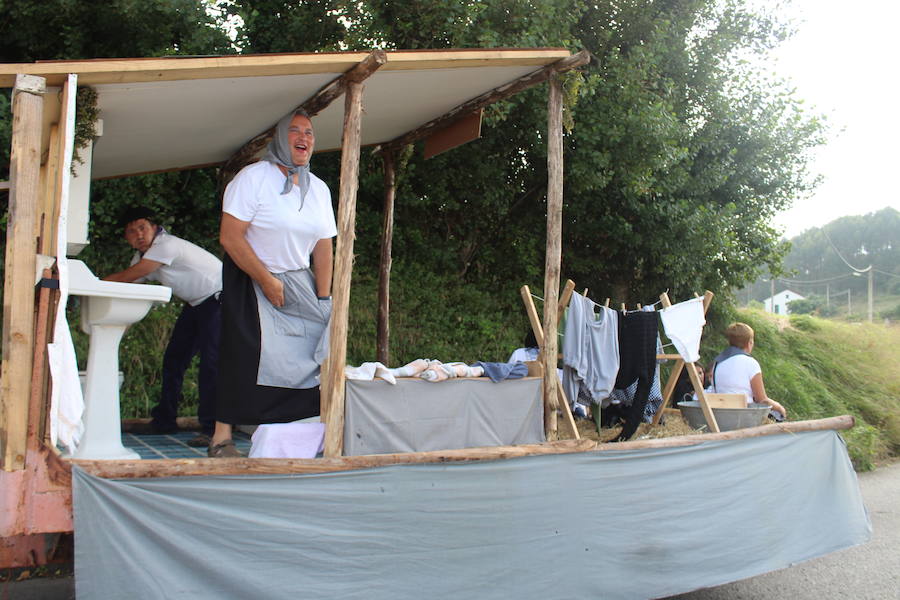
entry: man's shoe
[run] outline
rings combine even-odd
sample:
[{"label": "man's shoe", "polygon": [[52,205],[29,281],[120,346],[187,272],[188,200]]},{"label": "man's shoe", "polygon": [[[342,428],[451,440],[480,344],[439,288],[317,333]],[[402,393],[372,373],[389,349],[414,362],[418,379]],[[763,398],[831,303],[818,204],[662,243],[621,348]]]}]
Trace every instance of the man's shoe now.
[{"label": "man's shoe", "polygon": [[211,439],[209,435],[203,433],[199,433],[186,442],[188,446],[193,447],[201,448],[202,447],[207,447],[210,445]]},{"label": "man's shoe", "polygon": [[236,448],[232,439],[228,439],[215,445],[210,445],[208,448],[208,458],[241,458],[244,456]]}]

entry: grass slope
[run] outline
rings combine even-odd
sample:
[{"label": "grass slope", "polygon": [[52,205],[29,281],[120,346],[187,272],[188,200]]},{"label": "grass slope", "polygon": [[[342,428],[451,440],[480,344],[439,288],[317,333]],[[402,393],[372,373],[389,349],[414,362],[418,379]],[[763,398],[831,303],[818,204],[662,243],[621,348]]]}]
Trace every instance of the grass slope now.
[{"label": "grass slope", "polygon": [[[756,331],[756,344],[753,354],[760,362],[768,395],[782,402],[788,410],[790,420],[814,419],[843,414],[852,414],[857,420],[857,426],[843,435],[854,463],[859,470],[871,469],[877,461],[900,455],[900,331],[900,327],[881,324],[847,323],[806,316],[779,317],[751,309],[737,310],[734,318],[750,325]],[[711,355],[726,344],[723,335],[706,333],[703,349]]]}]

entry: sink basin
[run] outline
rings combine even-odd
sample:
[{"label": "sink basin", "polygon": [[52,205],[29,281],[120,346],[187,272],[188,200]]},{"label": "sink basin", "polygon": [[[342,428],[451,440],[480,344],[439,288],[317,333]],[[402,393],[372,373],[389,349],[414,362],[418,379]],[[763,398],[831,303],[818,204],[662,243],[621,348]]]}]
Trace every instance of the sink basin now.
[{"label": "sink basin", "polygon": [[103,281],[97,278],[82,261],[70,259],[68,263],[70,276],[69,295],[81,296],[81,329],[90,336],[85,389],[84,433],[73,457],[81,459],[138,459],[139,455],[123,446],[121,440],[118,349],[122,336],[128,326],[144,317],[154,303],[169,302],[172,290],[164,286]]}]

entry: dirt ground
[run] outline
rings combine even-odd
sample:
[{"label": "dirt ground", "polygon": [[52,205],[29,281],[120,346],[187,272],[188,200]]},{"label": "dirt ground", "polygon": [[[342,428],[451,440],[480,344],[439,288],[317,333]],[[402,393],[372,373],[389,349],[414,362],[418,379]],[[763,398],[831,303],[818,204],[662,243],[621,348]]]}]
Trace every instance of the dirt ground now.
[{"label": "dirt ground", "polygon": [[[703,433],[699,430],[692,429],[681,416],[679,411],[667,412],[660,425],[655,426],[647,423],[642,423],[631,440],[650,439],[672,437]],[[603,442],[609,442],[615,439],[621,431],[621,427],[603,428],[598,432],[593,421],[588,419],[575,419],[580,437]]]}]

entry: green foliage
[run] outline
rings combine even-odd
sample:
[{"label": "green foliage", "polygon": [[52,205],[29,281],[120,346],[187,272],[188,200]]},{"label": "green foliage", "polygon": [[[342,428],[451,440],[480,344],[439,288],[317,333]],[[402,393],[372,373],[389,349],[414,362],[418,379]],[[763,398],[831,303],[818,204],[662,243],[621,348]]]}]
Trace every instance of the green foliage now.
[{"label": "green foliage", "polygon": [[816,313],[820,308],[824,306],[824,298],[814,297],[799,299],[788,302],[787,306],[791,314],[809,314]]},{"label": "green foliage", "polygon": [[885,319],[896,320],[900,320],[900,303],[892,309],[881,312],[880,316]]},{"label": "green foliage", "polygon": [[[889,207],[869,214],[841,217],[822,227],[812,228],[790,240],[790,251],[785,257],[783,269],[790,274],[776,285],[776,292],[790,288],[806,296],[831,294],[833,305],[835,295],[851,291],[853,305],[863,306],[867,298],[867,276],[853,276],[851,268],[842,260],[841,255],[854,267],[863,269],[871,265],[876,269],[873,280],[875,298],[887,295],[900,295],[900,211]],[[766,281],[756,281],[749,291],[749,296],[758,300],[770,296],[770,284]],[[805,280],[816,282],[804,285]],[[839,296],[845,303],[847,296]]]},{"label": "green foliage", "polygon": [[99,110],[97,106],[97,94],[95,89],[88,86],[82,86],[77,88],[76,99],[76,110],[72,173],[75,174],[75,162],[83,164],[83,160],[80,155],[80,150],[87,147],[93,141],[97,134],[96,127],[99,116]]}]

